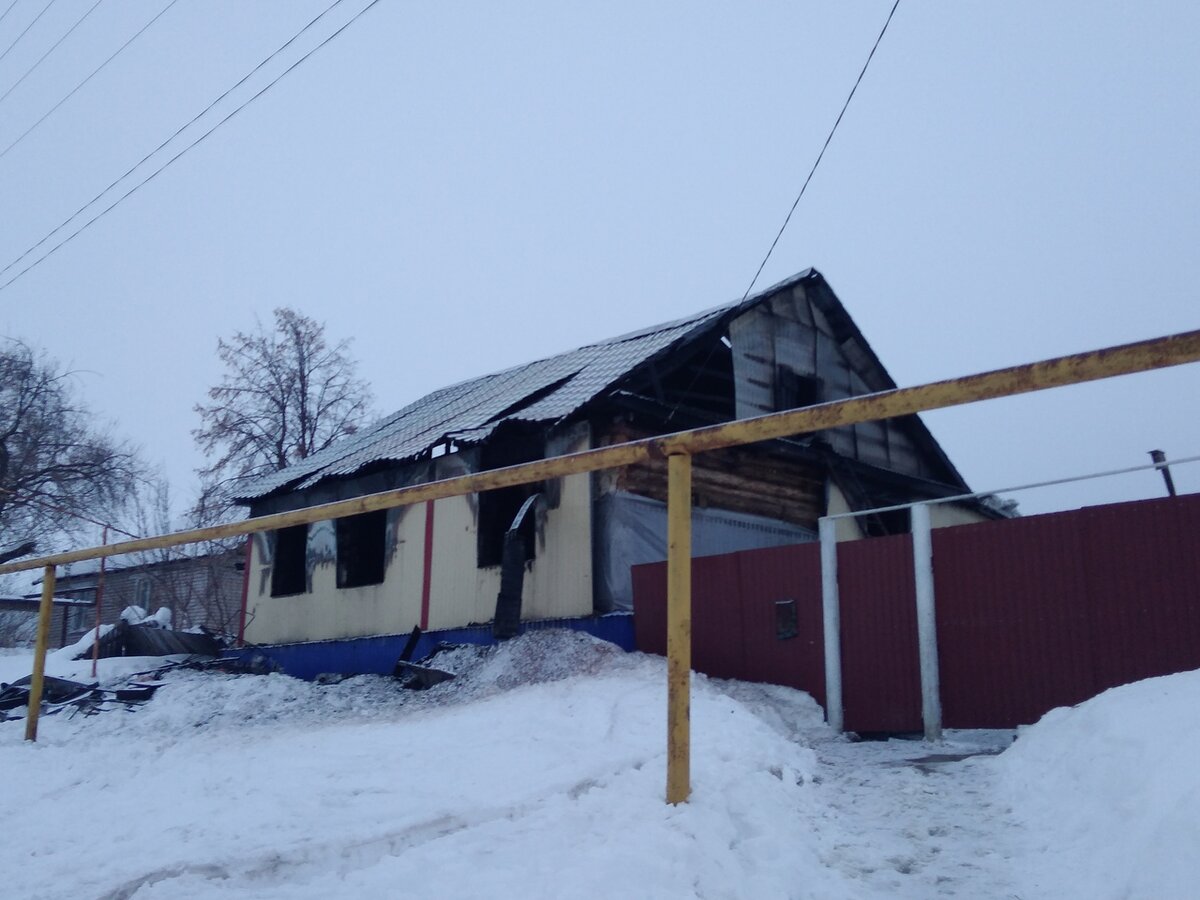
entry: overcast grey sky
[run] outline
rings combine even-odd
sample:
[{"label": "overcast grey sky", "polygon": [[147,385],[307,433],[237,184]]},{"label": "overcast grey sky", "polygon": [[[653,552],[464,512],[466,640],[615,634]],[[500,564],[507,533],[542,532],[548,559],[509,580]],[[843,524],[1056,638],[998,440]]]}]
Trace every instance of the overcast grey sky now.
[{"label": "overcast grey sky", "polygon": [[[195,404],[219,377],[215,341],[288,304],[326,323],[331,338],[348,337],[384,412],[449,383],[740,298],[793,199],[889,10],[891,2],[418,4],[386,0],[107,216],[0,293],[0,332],[35,343],[79,371],[86,401],[164,467],[180,500],[193,491]],[[1200,327],[1193,271],[1199,238],[1200,4],[1181,2],[904,2],[760,286],[812,265],[823,272],[901,386]],[[0,267],[8,264],[213,100],[332,2],[182,0],[0,160]],[[1200,453],[1199,366],[930,414],[927,422],[972,486],[982,489],[1146,462],[1153,447],[1176,457]],[[104,2],[0,104],[0,152],[169,1]],[[8,90],[94,1],[59,0],[0,61],[0,94]],[[1019,497],[1025,512],[1161,494],[1153,472]],[[349,0],[172,145],[163,161],[368,3]],[[19,0],[0,25],[0,53],[44,7],[43,0]],[[1200,490],[1200,465],[1175,472],[1181,489]]]}]

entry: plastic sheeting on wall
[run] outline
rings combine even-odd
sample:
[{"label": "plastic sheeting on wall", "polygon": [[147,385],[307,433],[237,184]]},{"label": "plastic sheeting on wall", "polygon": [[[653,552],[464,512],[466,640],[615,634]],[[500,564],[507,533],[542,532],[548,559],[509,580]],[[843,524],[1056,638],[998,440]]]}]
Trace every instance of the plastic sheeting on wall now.
[{"label": "plastic sheeting on wall", "polygon": [[[667,512],[665,503],[630,493],[614,492],[599,497],[595,504],[594,577],[597,611],[630,610],[633,602],[630,566],[665,560],[667,555]],[[715,555],[744,550],[815,541],[818,535],[813,530],[778,520],[722,510],[692,508],[692,557]]]}]

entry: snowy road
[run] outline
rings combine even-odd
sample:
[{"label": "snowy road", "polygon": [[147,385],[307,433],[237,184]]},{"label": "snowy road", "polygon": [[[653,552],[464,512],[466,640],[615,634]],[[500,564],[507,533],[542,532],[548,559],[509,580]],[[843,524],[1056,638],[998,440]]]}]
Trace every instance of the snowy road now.
[{"label": "snowy road", "polygon": [[922,758],[999,749],[1006,735],[957,735],[937,746],[917,742],[851,743],[829,733],[809,696],[786,688],[696,679],[693,700],[693,797],[682,807],[664,804],[664,661],[626,653],[582,635],[540,632],[484,654],[466,651],[459,680],[420,694],[401,691],[389,679],[363,678],[324,687],[287,678],[185,674],[172,677],[145,708],[86,717],[47,716],[38,745],[22,743],[20,721],[0,722],[0,812],[7,827],[0,848],[0,896],[34,900],[107,900],[389,897],[456,898],[811,898],[815,900],[961,897],[1000,900],[1050,898],[1191,898],[1200,869],[1190,849],[1200,843],[1199,724],[1175,730],[1165,743],[1150,723],[1195,708],[1200,672],[1130,685],[1029,729],[1007,753],[958,761]]},{"label": "snowy road", "polygon": [[930,756],[974,751],[977,747],[894,741],[882,744],[817,743],[816,749],[828,775],[818,789],[826,805],[830,836],[823,844],[822,860],[854,879],[891,897],[929,898],[938,896],[1003,898],[1019,896],[1011,880],[1014,837],[1020,827],[999,802],[995,772],[986,767],[957,761],[921,760]]}]

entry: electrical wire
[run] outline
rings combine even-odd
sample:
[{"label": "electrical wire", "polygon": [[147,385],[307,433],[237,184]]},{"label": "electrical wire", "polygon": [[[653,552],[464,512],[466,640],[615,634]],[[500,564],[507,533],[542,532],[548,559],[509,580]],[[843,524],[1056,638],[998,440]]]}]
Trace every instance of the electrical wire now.
[{"label": "electrical wire", "polygon": [[35,70],[40,66],[42,62],[58,48],[91,14],[104,0],[97,0],[94,4],[36,61],[0,98],[0,104]]},{"label": "electrical wire", "polygon": [[[378,4],[381,0],[372,0],[345,23],[294,62],[275,78],[164,163],[36,260],[0,285],[1,292],[77,236],[154,178],[219,128],[268,91],[316,52],[336,38],[368,11]],[[315,18],[295,35],[165,141],[39,241],[0,271],[0,276],[7,272],[36,250],[168,144],[183,131],[205,114],[327,14],[345,0],[338,0]]]},{"label": "electrical wire", "polygon": [[0,12],[0,22],[2,22],[16,5],[19,0],[12,0],[12,1],[2,14]]},{"label": "electrical wire", "polygon": [[901,0],[895,0],[881,30],[864,63],[841,109],[796,198],[743,296],[743,301],[749,296],[788,225],[798,205],[823,158],[825,153],[853,98],[890,24]]},{"label": "electrical wire", "polygon": [[[872,47],[822,147],[785,219],[742,297],[740,302],[745,302],[750,295],[761,274],[788,225],[819,165],[854,95],[866,72],[899,5],[900,0],[895,0],[881,30]],[[692,390],[711,359],[718,344],[714,342],[690,383],[685,394]],[[672,408],[664,421],[671,422],[682,404],[682,397]]]},{"label": "electrical wire", "polygon": [[20,41],[25,35],[41,18],[45,13],[57,0],[50,0],[38,14],[6,49],[3,53],[0,53],[0,62],[4,59]]},{"label": "electrical wire", "polygon": [[103,62],[73,88],[48,111],[5,148],[0,154],[0,160],[5,156],[56,111],[95,76],[175,5],[180,0],[173,0],[167,5]]}]

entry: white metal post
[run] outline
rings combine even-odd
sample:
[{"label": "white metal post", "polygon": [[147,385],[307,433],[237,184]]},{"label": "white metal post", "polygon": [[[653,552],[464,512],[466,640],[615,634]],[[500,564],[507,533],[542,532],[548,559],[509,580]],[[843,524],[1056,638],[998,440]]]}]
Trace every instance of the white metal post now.
[{"label": "white metal post", "polygon": [[942,719],[934,589],[930,510],[927,504],[916,504],[911,509],[911,525],[916,593],[916,607],[922,700],[922,715],[925,739],[931,741],[940,740],[942,735]]},{"label": "white metal post", "polygon": [[836,733],[843,730],[842,668],[840,646],[840,609],[837,572],[836,520],[823,517],[819,521],[824,647],[826,714],[828,724]]}]

